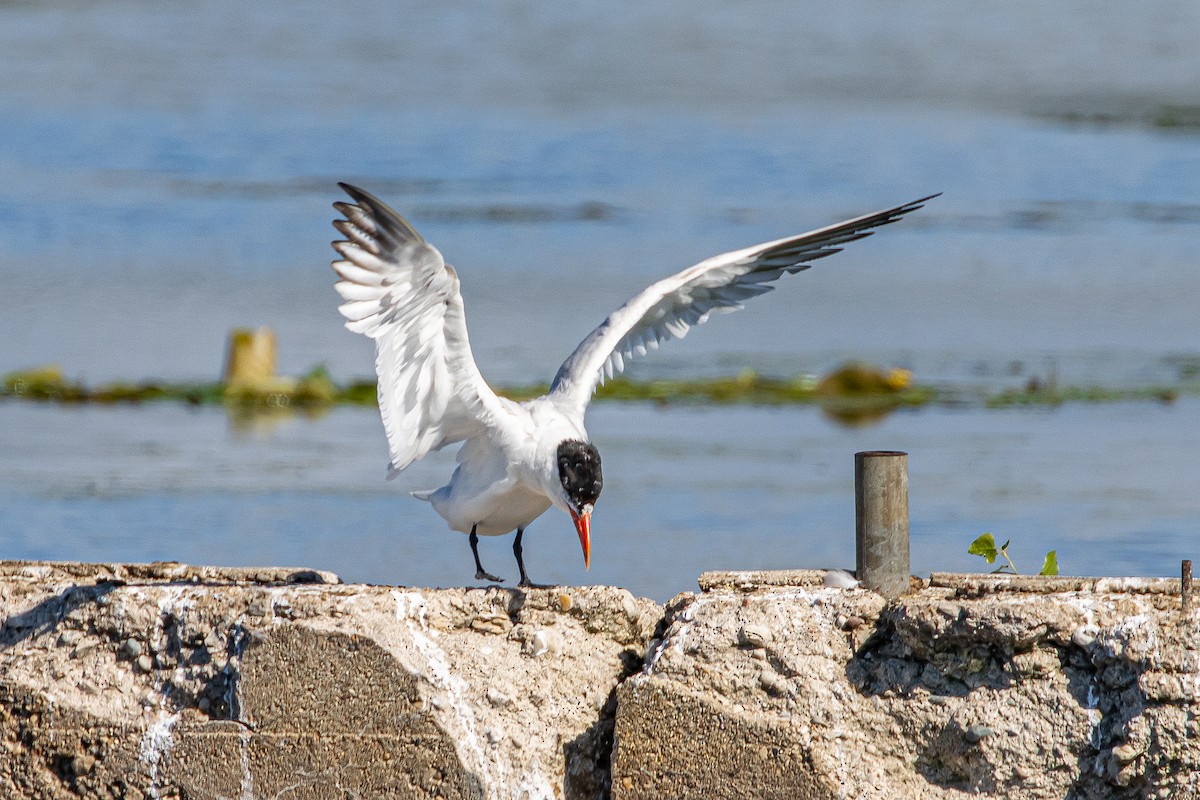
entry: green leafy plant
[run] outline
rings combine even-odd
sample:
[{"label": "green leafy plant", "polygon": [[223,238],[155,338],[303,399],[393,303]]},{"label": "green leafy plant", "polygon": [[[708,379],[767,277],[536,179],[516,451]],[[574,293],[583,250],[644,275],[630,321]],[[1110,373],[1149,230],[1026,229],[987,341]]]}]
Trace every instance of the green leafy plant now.
[{"label": "green leafy plant", "polygon": [[[1006,540],[1004,544],[997,547],[994,537],[991,533],[984,533],[973,541],[968,548],[968,553],[984,558],[988,564],[993,564],[1000,556],[1006,562],[992,570],[992,574],[1019,574],[1007,551],[1012,540]],[[1045,556],[1039,575],[1053,576],[1059,574],[1056,551],[1051,549]]]}]

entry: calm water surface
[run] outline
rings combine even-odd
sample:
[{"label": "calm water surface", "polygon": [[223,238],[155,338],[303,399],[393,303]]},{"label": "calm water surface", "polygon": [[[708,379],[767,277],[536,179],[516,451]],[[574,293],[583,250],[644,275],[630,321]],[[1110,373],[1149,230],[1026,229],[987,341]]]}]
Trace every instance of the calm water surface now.
[{"label": "calm water surface", "polygon": [[[701,4],[682,16],[676,4],[651,2],[618,14],[545,3],[433,4],[264,2],[236,9],[207,0],[181,5],[118,0],[102,4],[0,3],[0,372],[52,361],[83,380],[212,378],[230,326],[270,324],[281,336],[280,369],[291,374],[325,362],[339,379],[370,374],[370,343],[341,329],[328,265],[335,180],[358,181],[406,213],[461,271],[477,359],[489,380],[510,384],[548,378],[579,339],[613,307],[651,281],[709,255],[933,193],[946,193],[923,211],[791,280],[741,314],[717,320],[634,367],[636,376],[821,372],[852,356],[913,368],[920,380],[1003,388],[1037,377],[1107,385],[1178,384],[1200,363],[1200,133],[1193,123],[1200,100],[1200,9],[1188,2],[1119,5],[1010,3],[951,16],[937,2]],[[1030,567],[1052,546],[1069,572],[1169,574],[1200,545],[1196,403],[1122,405],[1019,411],[928,409],[847,431],[814,411],[597,406],[589,421],[609,478],[596,523],[596,566],[585,576],[568,523],[551,515],[530,528],[529,560],[536,579],[612,581],[660,598],[690,586],[700,568],[844,565],[852,561],[852,452],[892,447],[911,451],[914,569],[968,568],[964,545],[984,529],[1009,538]],[[216,411],[59,409],[0,404],[0,552],[2,556],[297,564],[334,569],[350,580],[456,584],[468,577],[466,545],[403,491],[439,484],[452,462],[448,453],[389,484],[381,480],[386,454],[377,417],[354,409],[240,434]],[[506,539],[485,542],[490,569],[512,573]]]},{"label": "calm water surface", "polygon": [[[659,600],[694,586],[695,576],[705,569],[853,565],[853,452],[883,445],[909,450],[913,567],[917,573],[984,566],[964,549],[982,531],[1013,540],[1012,555],[1019,568],[1036,571],[1046,550],[1056,549],[1063,570],[1085,574],[1169,574],[1177,569],[1179,554],[1194,551],[1200,511],[1193,464],[1200,447],[1200,399],[1168,406],[1106,405],[984,413],[940,408],[895,415],[868,430],[833,427],[814,409],[718,409],[604,403],[592,410],[590,430],[605,459],[606,487],[594,521],[593,567],[585,573],[570,519],[551,509],[526,534],[527,563],[535,581],[616,583]],[[233,430],[221,412],[156,406],[138,410],[75,409],[4,405],[6,459],[0,462],[0,529],[9,552],[28,558],[126,560],[176,559],[201,563],[316,565],[357,581],[459,586],[474,573],[464,535],[449,532],[428,505],[405,496],[407,490],[439,486],[453,466],[448,452],[418,464],[392,483],[381,478],[386,457],[377,416],[362,409],[338,409],[317,420],[292,420],[252,430]],[[508,536],[481,542],[485,567],[502,576],[515,576]]]}]

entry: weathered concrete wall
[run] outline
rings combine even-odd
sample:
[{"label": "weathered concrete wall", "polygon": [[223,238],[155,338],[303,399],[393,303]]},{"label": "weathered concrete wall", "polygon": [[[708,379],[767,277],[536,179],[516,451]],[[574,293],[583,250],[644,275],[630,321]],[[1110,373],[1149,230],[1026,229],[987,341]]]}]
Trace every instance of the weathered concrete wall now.
[{"label": "weathered concrete wall", "polygon": [[0,572],[0,798],[523,798],[597,798],[688,797],[865,798],[1200,798],[1200,611],[1181,616],[1177,580],[1048,580],[939,576],[895,604],[863,590],[826,587],[819,572],[705,574],[700,594],[681,595],[664,609],[614,587],[422,590],[337,584],[333,575],[308,571],[199,568],[180,565],[84,565],[5,563]]},{"label": "weathered concrete wall", "polygon": [[155,566],[0,564],[0,798],[88,798],[595,797],[607,794],[614,694],[618,681],[637,667],[662,609],[607,586],[548,590],[414,590],[310,582],[337,579],[320,573]]},{"label": "weathered concrete wall", "polygon": [[667,609],[668,626],[641,671],[618,689],[614,798],[746,797],[797,798],[1200,798],[1200,614],[1181,615],[1178,580],[1023,579],[935,575],[931,585],[891,605],[869,591],[825,588],[821,573],[766,574],[728,573],[702,576],[705,593],[678,597]]}]

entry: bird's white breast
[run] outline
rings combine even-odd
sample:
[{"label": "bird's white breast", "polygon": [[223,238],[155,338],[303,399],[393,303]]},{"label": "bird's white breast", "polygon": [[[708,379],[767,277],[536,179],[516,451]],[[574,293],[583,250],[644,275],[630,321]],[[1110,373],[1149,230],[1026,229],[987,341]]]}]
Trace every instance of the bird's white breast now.
[{"label": "bird's white breast", "polygon": [[468,532],[474,527],[479,535],[501,535],[526,526],[549,508],[558,492],[556,451],[559,443],[567,439],[587,440],[582,424],[568,416],[543,397],[511,407],[509,415],[486,434],[466,440],[456,457],[459,463],[450,482],[430,497],[435,509],[455,531]]}]

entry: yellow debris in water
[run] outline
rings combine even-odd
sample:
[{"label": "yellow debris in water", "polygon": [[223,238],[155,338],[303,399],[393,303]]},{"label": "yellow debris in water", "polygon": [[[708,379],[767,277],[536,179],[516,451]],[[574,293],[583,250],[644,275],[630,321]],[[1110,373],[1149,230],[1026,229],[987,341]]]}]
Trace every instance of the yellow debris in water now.
[{"label": "yellow debris in water", "polygon": [[885,394],[903,391],[912,384],[912,372],[902,368],[885,369],[874,365],[858,362],[850,362],[839,367],[822,378],[816,386],[816,394],[821,397],[840,397],[860,395]]},{"label": "yellow debris in water", "polygon": [[902,368],[893,368],[888,373],[886,379],[886,384],[893,390],[898,391],[909,388],[912,383],[913,374],[910,370]]}]

